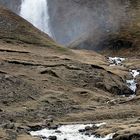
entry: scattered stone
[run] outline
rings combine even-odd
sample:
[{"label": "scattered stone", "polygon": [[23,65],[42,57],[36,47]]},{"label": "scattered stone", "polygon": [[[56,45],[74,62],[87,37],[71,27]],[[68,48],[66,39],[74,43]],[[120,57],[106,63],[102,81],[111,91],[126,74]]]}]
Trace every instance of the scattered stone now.
[{"label": "scattered stone", "polygon": [[99,127],[95,125],[93,125],[92,128],[92,130],[98,129]]},{"label": "scattered stone", "polygon": [[85,129],[84,129],[77,130],[81,133],[85,132]]},{"label": "scattered stone", "polygon": [[49,138],[47,139],[52,140],[57,140],[57,137],[55,136],[49,136]]},{"label": "scattered stone", "polygon": [[7,134],[9,139],[7,140],[17,140],[17,133],[15,131],[11,130],[7,129],[9,130],[6,130],[6,134]]},{"label": "scattered stone", "polygon": [[87,132],[84,134],[87,136],[91,136],[91,133]]},{"label": "scattered stone", "polygon": [[56,130],[55,133],[63,133],[59,130]]},{"label": "scattered stone", "polygon": [[16,129],[16,130],[18,134],[27,133],[27,135],[30,130],[30,128],[26,126],[18,126]]},{"label": "scattered stone", "polygon": [[53,121],[53,118],[50,118],[46,119],[47,124],[49,122],[53,123],[54,119]]},{"label": "scattered stone", "polygon": [[90,126],[86,126],[85,129],[86,131],[91,130],[91,127]]},{"label": "scattered stone", "polygon": [[30,129],[30,131],[37,131],[42,129],[42,126],[40,125],[36,125],[32,126],[28,126]]},{"label": "scattered stone", "polygon": [[14,129],[15,127],[14,123],[5,123],[7,124],[3,124],[1,127],[5,129]]}]

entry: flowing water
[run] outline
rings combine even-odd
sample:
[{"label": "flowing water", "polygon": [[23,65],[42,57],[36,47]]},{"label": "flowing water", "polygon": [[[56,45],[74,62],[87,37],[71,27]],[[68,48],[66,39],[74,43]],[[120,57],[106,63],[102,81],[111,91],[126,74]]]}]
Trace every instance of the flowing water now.
[{"label": "flowing water", "polygon": [[31,23],[36,27],[42,31],[49,34],[51,37],[51,33],[49,27],[49,18],[48,9],[47,0],[22,0],[21,8],[20,12],[20,16],[21,16]]},{"label": "flowing water", "polygon": [[[85,133],[80,133],[79,130],[83,130],[84,128],[88,126],[88,127],[92,127],[94,125],[92,124],[75,124],[71,125],[63,125],[59,127],[58,128],[57,130],[53,130],[47,129],[48,128],[42,130],[33,132],[33,131],[29,133],[33,136],[40,137],[43,139],[41,140],[48,140],[50,136],[55,136],[57,140],[111,140],[114,134],[110,134],[103,138],[99,137],[97,138],[96,136],[92,135],[88,135]],[[97,128],[98,127],[105,125],[105,123],[100,123],[102,124],[96,124]]]},{"label": "flowing water", "polygon": [[[128,80],[126,80],[127,86],[135,93],[136,93],[137,87],[136,77],[140,75],[140,71],[138,70],[130,70],[132,69],[129,70],[132,77],[132,79]],[[121,63],[126,60],[125,58],[117,57],[109,57],[108,60],[110,64],[110,66],[125,66]]]}]

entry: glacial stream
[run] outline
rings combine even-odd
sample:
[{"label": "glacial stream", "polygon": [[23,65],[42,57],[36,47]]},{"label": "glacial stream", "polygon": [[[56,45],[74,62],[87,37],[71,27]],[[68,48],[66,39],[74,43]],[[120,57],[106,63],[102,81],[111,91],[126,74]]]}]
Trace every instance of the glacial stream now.
[{"label": "glacial stream", "polygon": [[[88,135],[83,131],[84,132],[80,132],[80,130],[84,130],[87,127],[91,127],[95,125],[92,124],[73,124],[69,125],[63,125],[54,130],[52,129],[53,130],[47,129],[48,128],[38,131],[30,132],[31,135],[35,137],[39,137],[43,139],[41,140],[46,140],[51,139],[49,140],[53,139],[54,140],[54,139],[59,140],[108,140],[112,139],[112,138],[114,134],[110,134],[103,138],[99,137],[98,138],[93,135]],[[100,126],[105,125],[105,123],[101,123],[99,124],[95,124],[96,127],[102,127]]]},{"label": "glacial stream", "polygon": [[[136,70],[132,70],[130,69],[129,71],[132,77],[132,79],[130,79],[126,80],[127,85],[135,94],[137,89],[137,84],[136,77],[140,75],[140,74],[139,70],[134,69]],[[109,57],[108,60],[110,64],[110,66],[118,66],[116,65],[124,66],[123,63],[123,61],[127,60],[125,58],[117,57]]]},{"label": "glacial stream", "polygon": [[20,12],[20,16],[22,17],[31,23],[36,27],[42,31],[50,35],[51,37],[51,32],[49,26],[49,20],[48,7],[47,0],[22,0],[21,8]]}]

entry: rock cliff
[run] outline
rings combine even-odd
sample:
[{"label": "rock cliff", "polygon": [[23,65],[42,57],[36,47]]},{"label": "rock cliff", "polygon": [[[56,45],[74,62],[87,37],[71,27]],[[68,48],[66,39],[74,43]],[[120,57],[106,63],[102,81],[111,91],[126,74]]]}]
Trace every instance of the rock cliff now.
[{"label": "rock cliff", "polygon": [[50,16],[52,31],[57,41],[62,43],[64,44],[68,44],[73,41],[76,42],[71,45],[71,46],[88,49],[94,49],[103,48],[103,43],[100,41],[104,42],[105,38],[108,39],[110,34],[112,35],[116,33],[121,30],[122,27],[126,26],[126,24],[131,24],[139,17],[139,6],[140,2],[136,0],[135,1],[127,0],[122,1],[120,0],[93,0],[95,1],[87,0],[67,0],[69,1],[61,0],[50,0],[52,1],[48,1],[48,3],[50,10]]}]

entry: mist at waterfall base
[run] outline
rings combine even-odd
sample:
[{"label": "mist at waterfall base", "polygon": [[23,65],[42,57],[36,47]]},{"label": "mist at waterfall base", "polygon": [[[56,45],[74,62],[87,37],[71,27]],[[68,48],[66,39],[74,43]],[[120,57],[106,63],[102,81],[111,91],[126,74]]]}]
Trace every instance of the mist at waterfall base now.
[{"label": "mist at waterfall base", "polygon": [[20,12],[20,16],[22,17],[31,23],[36,27],[42,31],[50,35],[51,37],[51,33],[49,27],[49,18],[48,9],[47,0],[22,0],[22,2]]}]

